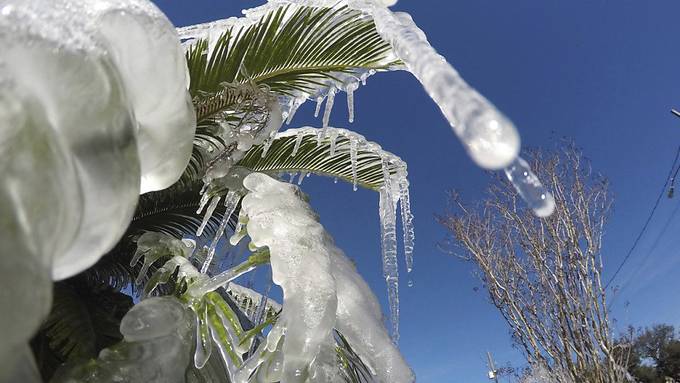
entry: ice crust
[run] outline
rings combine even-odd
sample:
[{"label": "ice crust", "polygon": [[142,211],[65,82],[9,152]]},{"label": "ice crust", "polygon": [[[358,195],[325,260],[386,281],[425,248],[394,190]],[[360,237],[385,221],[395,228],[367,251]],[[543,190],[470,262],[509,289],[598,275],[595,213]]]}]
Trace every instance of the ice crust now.
[{"label": "ice crust", "polygon": [[172,297],[146,299],[136,305],[126,314],[121,323],[120,330],[124,337],[124,341],[112,347],[101,351],[96,363],[86,363],[73,367],[66,365],[60,369],[51,381],[57,383],[77,383],[121,382],[142,383],[150,382],[159,383],[184,383],[186,371],[193,345],[193,328],[191,316],[182,304]]},{"label": "ice crust", "polygon": [[[186,63],[175,30],[162,13],[148,0],[0,0],[0,120],[0,166],[3,176],[0,186],[0,203],[4,230],[0,234],[2,267],[3,289],[19,288],[21,293],[1,295],[0,305],[14,308],[11,315],[2,315],[0,357],[29,337],[50,307],[50,280],[67,278],[91,266],[118,241],[130,221],[140,192],[165,188],[177,180],[188,162],[195,126],[195,116],[187,91]],[[23,304],[17,304],[16,296],[26,297]]]},{"label": "ice crust", "polygon": [[256,247],[268,247],[271,255],[272,276],[274,283],[282,287],[284,293],[283,312],[276,325],[277,329],[268,336],[266,347],[276,349],[280,339],[283,343],[281,350],[283,356],[281,378],[285,383],[305,382],[307,378],[323,373],[312,368],[320,364],[320,352],[332,337],[332,329],[336,328],[344,334],[350,343],[370,365],[380,382],[413,382],[415,378],[389,337],[382,323],[382,314],[376,298],[341,250],[335,246],[331,237],[319,223],[317,215],[313,212],[296,186],[278,181],[261,173],[254,173],[245,178],[244,185],[249,192],[242,202],[242,211],[248,218],[248,233]]}]

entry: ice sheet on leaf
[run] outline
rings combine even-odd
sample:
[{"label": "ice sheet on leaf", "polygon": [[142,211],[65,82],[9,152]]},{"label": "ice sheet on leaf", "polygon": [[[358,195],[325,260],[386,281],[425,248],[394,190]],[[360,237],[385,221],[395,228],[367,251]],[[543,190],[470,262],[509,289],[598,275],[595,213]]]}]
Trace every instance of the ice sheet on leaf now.
[{"label": "ice sheet on leaf", "polygon": [[334,244],[332,239],[319,223],[316,215],[311,209],[296,186],[275,180],[263,174],[253,173],[244,179],[244,185],[249,192],[242,202],[242,212],[248,216],[248,232],[255,246],[266,246],[270,250],[273,281],[282,287],[284,295],[283,311],[276,325],[276,331],[272,330],[265,346],[269,349],[276,349],[282,333],[282,380],[288,382],[302,382],[324,372],[314,370],[315,366],[321,368],[326,365],[312,363],[332,337],[332,328],[338,328],[367,362],[380,382],[414,382],[414,376],[395,347],[382,324],[382,314],[377,301],[345,255]]},{"label": "ice sheet on leaf", "polygon": [[[68,278],[92,265],[119,240],[131,219],[140,190],[152,190],[170,185],[180,176],[189,158],[194,127],[193,108],[189,102],[184,58],[173,26],[153,4],[144,0],[1,0],[0,5],[0,106],[0,163],[4,171],[0,187],[0,205],[8,209],[1,215],[5,229],[0,234],[3,259],[16,260],[3,271],[35,283],[20,294],[2,295],[11,300],[30,291],[34,297],[15,307],[14,314],[23,319],[2,327],[1,355],[12,347],[15,340],[28,338],[49,305],[49,278]],[[3,278],[2,289],[24,286],[11,278]],[[10,306],[3,298],[0,304]]]}]

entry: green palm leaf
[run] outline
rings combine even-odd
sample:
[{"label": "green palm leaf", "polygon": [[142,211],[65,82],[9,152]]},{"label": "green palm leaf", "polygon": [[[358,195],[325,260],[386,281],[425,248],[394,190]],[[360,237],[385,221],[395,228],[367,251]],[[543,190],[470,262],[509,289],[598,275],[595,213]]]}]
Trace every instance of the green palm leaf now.
[{"label": "green palm leaf", "polygon": [[210,57],[207,56],[209,44],[203,39],[192,45],[187,54],[191,83],[190,90],[195,96],[201,92],[214,93],[220,91],[223,83],[242,83],[251,82],[268,87],[273,92],[284,95],[293,95],[299,92],[310,94],[336,80],[338,75],[376,70],[386,70],[398,65],[389,46],[379,35],[372,20],[361,13],[346,7],[336,8],[318,8],[287,5],[268,11],[249,27],[234,26],[227,28],[214,44]]},{"label": "green palm leaf", "polygon": [[[121,240],[112,250],[101,258],[95,265],[77,277],[85,279],[88,286],[110,286],[118,290],[124,288],[132,283],[140,271],[141,263],[130,267],[130,262],[137,248],[136,243],[137,238],[145,232],[150,231],[160,232],[179,239],[194,236],[203,218],[196,213],[200,202],[200,191],[202,184],[199,180],[190,184],[177,183],[170,188],[162,191],[144,194],[140,198],[134,218]],[[215,211],[208,223],[203,233],[204,237],[209,238],[213,236],[224,214],[224,207],[220,205]],[[235,227],[237,214],[235,214],[229,223],[231,227]],[[148,272],[149,277],[158,267],[151,267]]]},{"label": "green palm leaf", "polygon": [[120,322],[125,313],[132,307],[133,303],[129,296],[111,289],[97,290],[92,290],[74,280],[57,282],[54,286],[54,303],[50,313],[40,330],[31,342],[36,360],[45,380],[48,380],[61,363],[95,358],[101,350],[122,340],[122,336],[119,331]]},{"label": "green palm leaf", "polygon": [[[238,164],[253,171],[273,174],[302,172],[334,177],[352,183],[354,179],[350,149],[351,141],[355,139],[357,147],[356,172],[356,181],[358,185],[371,190],[379,190],[384,184],[383,162],[387,163],[389,174],[394,175],[400,172],[406,172],[406,164],[400,159],[392,154],[381,149],[379,145],[365,140],[364,136],[342,129],[329,128],[325,129],[308,128],[292,129],[279,133],[271,143],[264,158],[263,154],[266,144],[253,147]],[[293,155],[298,139],[299,147],[294,156]],[[335,146],[335,153],[331,156],[331,146]],[[320,135],[326,135],[319,140]]]}]

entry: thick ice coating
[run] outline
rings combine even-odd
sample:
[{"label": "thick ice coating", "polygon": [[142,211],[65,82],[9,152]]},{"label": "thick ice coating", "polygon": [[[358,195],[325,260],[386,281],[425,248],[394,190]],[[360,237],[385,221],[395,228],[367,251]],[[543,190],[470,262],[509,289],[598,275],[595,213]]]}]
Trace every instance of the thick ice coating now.
[{"label": "thick ice coating", "polygon": [[158,9],[147,0],[0,0],[0,111],[0,166],[3,176],[0,182],[0,201],[3,229],[0,233],[0,258],[10,263],[0,270],[3,290],[23,286],[35,296],[17,305],[15,299],[19,294],[2,294],[0,305],[15,308],[11,316],[3,316],[0,335],[3,339],[0,354],[10,352],[29,337],[49,307],[50,279],[62,279],[74,275],[92,265],[119,240],[131,218],[140,192],[169,186],[181,175],[190,155],[195,124],[193,108],[188,98],[185,62],[174,28]]},{"label": "thick ice coating", "polygon": [[254,173],[245,178],[244,185],[249,192],[242,202],[242,213],[248,216],[247,232],[256,246],[268,247],[270,251],[273,281],[282,287],[284,294],[283,311],[274,331],[269,334],[266,348],[275,350],[283,332],[282,356],[283,360],[281,380],[287,382],[303,382],[317,374],[313,367],[325,365],[314,361],[324,345],[331,341],[333,328],[340,330],[374,372],[378,382],[413,382],[415,378],[389,337],[382,323],[382,313],[376,299],[342,251],[335,246],[331,237],[324,229],[296,186],[275,180],[261,173]]}]

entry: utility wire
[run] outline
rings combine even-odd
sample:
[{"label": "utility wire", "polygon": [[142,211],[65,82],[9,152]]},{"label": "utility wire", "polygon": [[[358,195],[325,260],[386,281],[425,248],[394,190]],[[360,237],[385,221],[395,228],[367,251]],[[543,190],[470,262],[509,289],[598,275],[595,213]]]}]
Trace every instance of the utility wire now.
[{"label": "utility wire", "polygon": [[609,308],[613,305],[617,298],[627,286],[630,281],[635,279],[646,266],[651,256],[656,250],[660,243],[662,238],[664,237],[671,225],[675,217],[680,210],[680,203],[677,203],[671,214],[663,225],[662,229],[653,241],[652,245],[641,261],[635,269],[632,275],[625,281],[621,287],[612,298],[609,302],[608,306]]},{"label": "utility wire", "polygon": [[664,184],[641,230],[637,236],[633,244],[622,261],[619,265],[615,272],[606,284],[604,289],[606,290],[614,280],[627,262],[638,244],[640,240],[645,233],[661,200],[666,192],[667,188],[669,184],[679,157],[680,155],[680,148],[679,146],[668,175],[665,180]]}]

